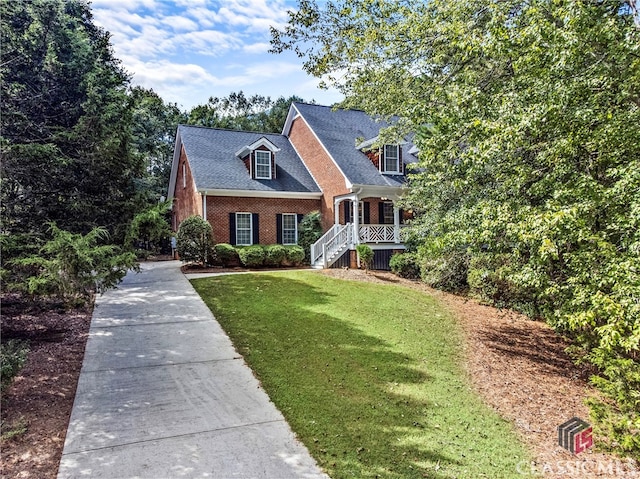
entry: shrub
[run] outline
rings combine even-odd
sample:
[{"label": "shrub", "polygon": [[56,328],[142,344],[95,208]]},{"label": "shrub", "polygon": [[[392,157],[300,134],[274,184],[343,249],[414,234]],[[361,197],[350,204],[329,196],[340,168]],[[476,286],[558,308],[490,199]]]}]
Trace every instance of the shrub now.
[{"label": "shrub", "polygon": [[286,259],[286,255],[287,251],[285,246],[279,244],[275,244],[264,247],[265,255],[264,264],[267,266],[271,266],[278,267],[283,265],[283,263]]},{"label": "shrub", "polygon": [[468,273],[469,256],[466,251],[458,250],[451,250],[443,251],[435,255],[421,247],[419,250],[418,257],[420,262],[421,276],[422,280],[429,286],[452,292],[459,292],[466,291],[468,287],[467,277]]},{"label": "shrub", "polygon": [[310,262],[310,246],[318,240],[322,235],[321,217],[320,212],[314,211],[304,216],[298,227],[298,245],[303,248],[306,260]]},{"label": "shrub", "polygon": [[254,245],[237,249],[241,261],[244,266],[249,267],[259,267],[264,264],[265,256],[265,251],[263,247],[259,245]]},{"label": "shrub", "polygon": [[109,244],[97,245],[101,241],[108,240],[108,234],[104,228],[95,228],[86,235],[74,234],[60,229],[52,222],[49,229],[53,237],[41,249],[39,254],[13,261],[18,265],[35,267],[38,271],[36,275],[29,277],[26,283],[26,289],[30,294],[46,296],[52,294],[67,303],[74,302],[80,304],[87,302],[93,292],[101,292],[115,287],[130,269],[138,267],[134,252],[122,253],[118,247]]},{"label": "shrub", "polygon": [[289,264],[293,266],[299,266],[304,262],[305,258],[305,251],[301,246],[297,245],[292,245],[287,247],[286,248],[286,259]]},{"label": "shrub", "polygon": [[13,379],[24,365],[27,358],[29,349],[28,344],[24,341],[16,340],[12,339],[0,344],[0,391],[4,392],[11,383]]},{"label": "shrub", "polygon": [[398,276],[410,279],[420,279],[420,268],[415,254],[411,253],[392,254],[389,264],[392,272]]},{"label": "shrub", "polygon": [[355,246],[359,258],[366,271],[369,269],[373,261],[374,253],[371,247],[365,244],[359,244]]},{"label": "shrub", "polygon": [[172,234],[167,216],[171,206],[171,202],[167,201],[151,207],[135,215],[132,221],[126,236],[126,240],[127,244],[131,245],[135,244],[140,246],[143,251],[137,252],[140,257],[146,257],[144,251],[159,250],[161,245],[162,241],[167,239]]},{"label": "shrub", "polygon": [[231,245],[227,243],[217,243],[213,248],[214,254],[217,260],[225,267],[239,264],[239,258],[237,250]]},{"label": "shrub", "polygon": [[213,252],[213,242],[212,229],[210,224],[200,216],[194,215],[187,218],[180,224],[176,238],[176,248],[180,257],[183,262],[196,262],[202,264],[206,264]]}]

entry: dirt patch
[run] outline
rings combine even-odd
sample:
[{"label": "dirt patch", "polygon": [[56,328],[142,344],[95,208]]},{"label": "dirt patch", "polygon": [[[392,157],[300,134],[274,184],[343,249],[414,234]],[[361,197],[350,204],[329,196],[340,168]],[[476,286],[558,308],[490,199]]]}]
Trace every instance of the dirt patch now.
[{"label": "dirt patch", "polygon": [[29,340],[30,350],[26,364],[2,399],[2,432],[17,428],[26,428],[26,432],[2,441],[0,465],[2,478],[34,478],[43,479],[56,477],[61,456],[89,330],[91,315],[91,307],[68,311],[51,304],[37,306],[19,296],[3,294],[1,298],[2,304],[1,331],[3,342],[12,338]]},{"label": "dirt patch", "polygon": [[589,420],[589,410],[584,404],[585,398],[596,393],[587,381],[590,372],[576,366],[564,351],[568,344],[543,322],[533,321],[520,314],[483,305],[474,300],[434,290],[419,282],[402,279],[390,273],[375,271],[370,272],[348,269],[328,269],[321,273],[343,279],[402,285],[425,292],[435,297],[458,318],[465,334],[466,365],[471,382],[487,404],[512,423],[535,457],[535,464],[523,464],[514,477],[531,475],[533,469],[542,472],[545,477],[597,478],[610,477],[627,478],[640,477],[640,466],[630,461],[622,461],[614,456],[589,450],[575,456],[558,445],[557,426],[575,416]]}]

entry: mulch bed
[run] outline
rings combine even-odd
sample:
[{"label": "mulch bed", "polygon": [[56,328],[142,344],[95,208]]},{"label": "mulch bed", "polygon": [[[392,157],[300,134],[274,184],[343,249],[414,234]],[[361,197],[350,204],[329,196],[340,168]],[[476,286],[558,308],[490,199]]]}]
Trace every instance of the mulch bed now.
[{"label": "mulch bed", "polygon": [[90,325],[91,307],[67,310],[52,304],[35,305],[17,295],[3,294],[1,324],[2,342],[13,338],[29,340],[30,350],[26,364],[2,399],[2,433],[19,425],[26,426],[26,432],[3,441],[1,445],[2,452],[0,462],[2,478],[34,478],[43,479],[56,478],[72,407]]}]

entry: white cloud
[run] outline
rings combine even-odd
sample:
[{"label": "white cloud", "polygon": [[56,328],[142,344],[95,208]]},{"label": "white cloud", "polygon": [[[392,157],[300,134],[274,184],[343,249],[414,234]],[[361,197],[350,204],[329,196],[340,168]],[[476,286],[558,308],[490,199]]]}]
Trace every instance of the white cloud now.
[{"label": "white cloud", "polygon": [[270,43],[262,42],[250,44],[246,44],[241,48],[245,53],[254,54],[268,53],[268,52],[271,47]]},{"label": "white cloud", "polygon": [[192,31],[198,29],[198,24],[192,20],[182,16],[172,15],[161,18],[161,22],[164,24],[170,26],[173,30],[178,31]]}]

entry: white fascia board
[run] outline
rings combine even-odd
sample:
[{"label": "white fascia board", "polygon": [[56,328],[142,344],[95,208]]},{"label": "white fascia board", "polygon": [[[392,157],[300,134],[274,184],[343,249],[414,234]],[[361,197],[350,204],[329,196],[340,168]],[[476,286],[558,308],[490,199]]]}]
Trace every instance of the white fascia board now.
[{"label": "white fascia board", "polygon": [[231,189],[212,189],[208,188],[205,190],[199,190],[199,193],[209,196],[242,197],[272,198],[291,199],[319,199],[323,196],[321,192],[300,192],[278,191],[237,190]]},{"label": "white fascia board", "polygon": [[292,103],[290,106],[281,134],[288,137],[290,130],[292,124],[295,119],[300,115],[299,112]]},{"label": "white fascia board", "polygon": [[170,177],[170,181],[168,189],[168,194],[167,196],[168,200],[173,198],[175,193],[175,183],[177,179],[177,170],[179,162],[182,145],[181,137],[180,132],[180,126],[178,126],[176,134],[175,144]]},{"label": "white fascia board", "polygon": [[265,146],[266,147],[273,152],[277,152],[281,150],[269,140],[265,137],[260,138],[260,139],[248,146],[249,149],[254,150],[261,146]]}]

